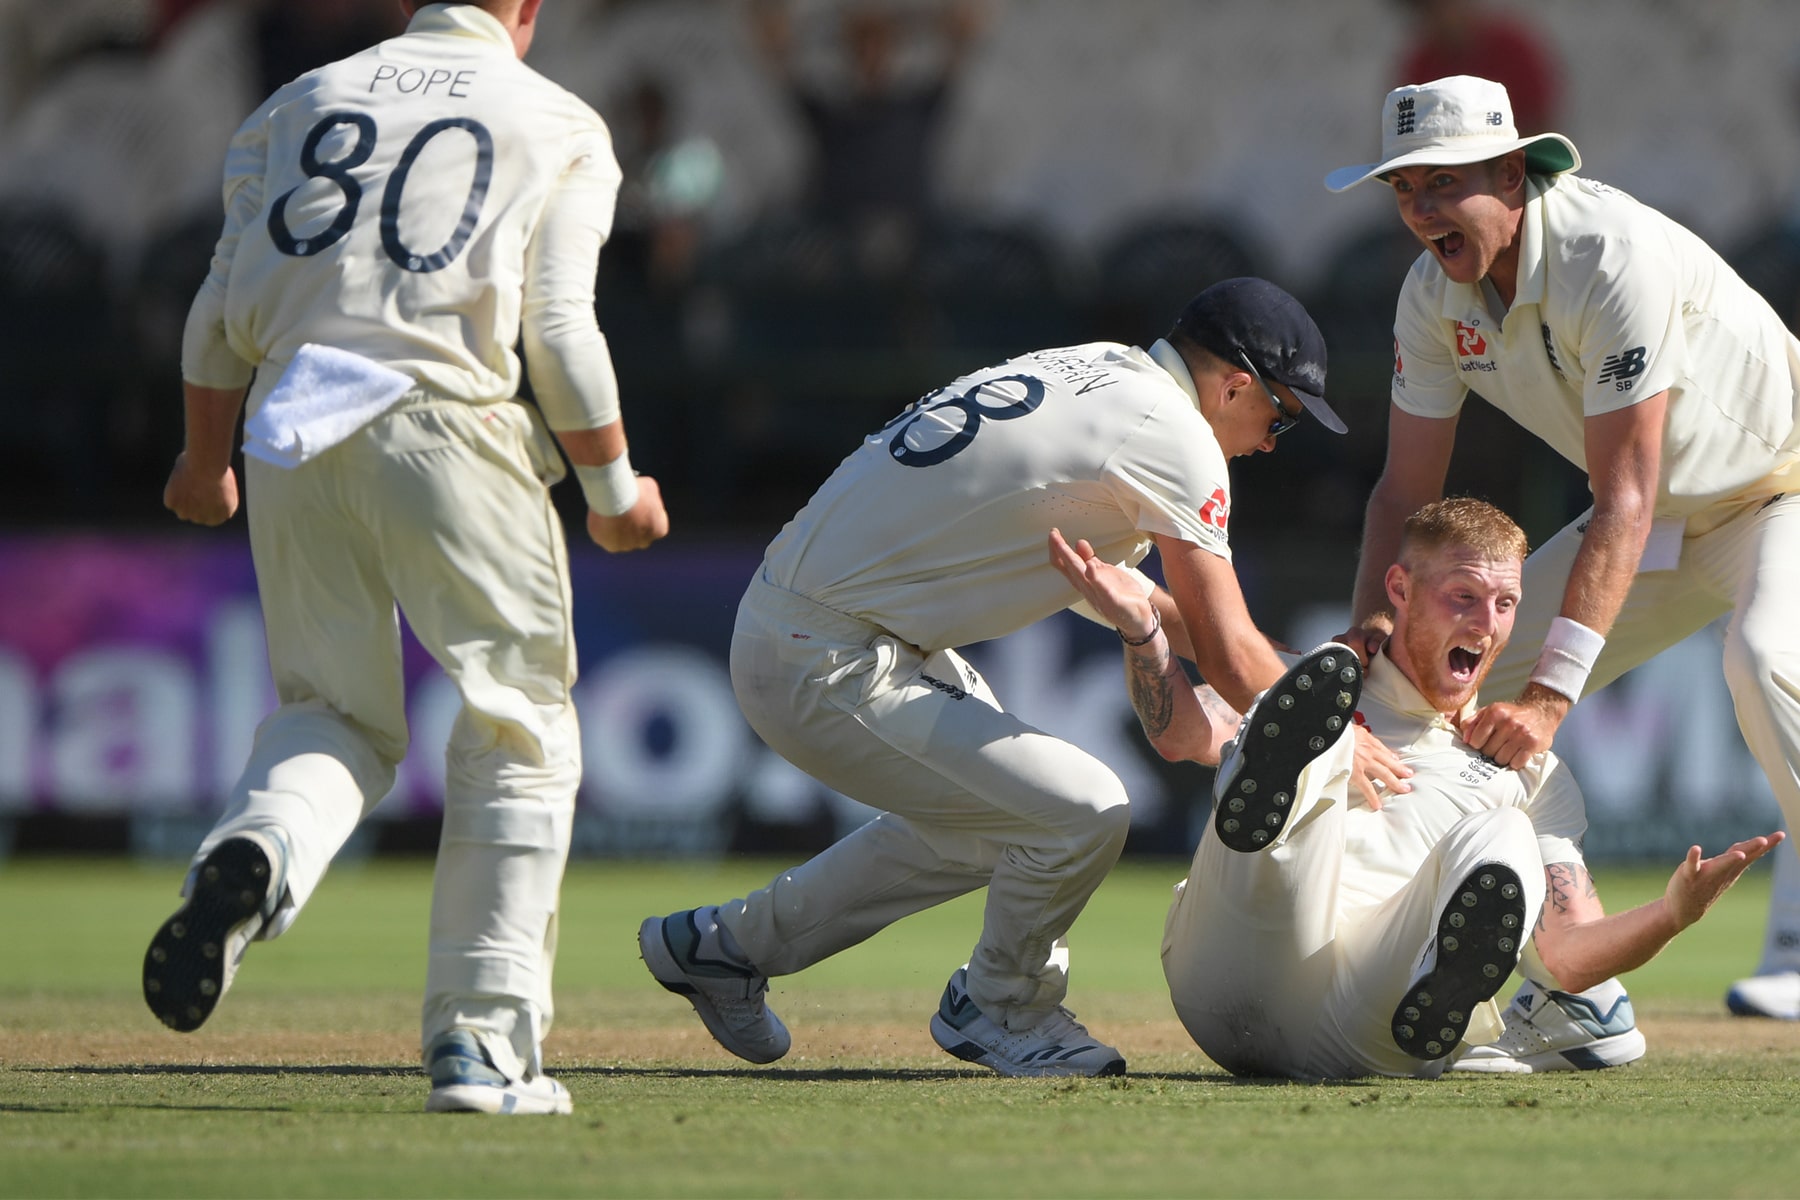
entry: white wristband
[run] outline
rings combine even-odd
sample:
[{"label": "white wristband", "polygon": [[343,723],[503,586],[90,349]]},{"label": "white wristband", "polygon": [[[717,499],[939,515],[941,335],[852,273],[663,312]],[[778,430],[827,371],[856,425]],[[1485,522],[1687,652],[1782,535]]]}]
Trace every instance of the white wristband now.
[{"label": "white wristband", "polygon": [[629,462],[628,453],[623,453],[603,466],[572,464],[574,472],[591,509],[601,515],[610,517],[617,516],[631,509],[638,501],[639,491],[636,475]]},{"label": "white wristband", "polygon": [[1530,680],[1573,701],[1578,700],[1589,675],[1605,642],[1603,635],[1573,620],[1560,616],[1553,619]]}]

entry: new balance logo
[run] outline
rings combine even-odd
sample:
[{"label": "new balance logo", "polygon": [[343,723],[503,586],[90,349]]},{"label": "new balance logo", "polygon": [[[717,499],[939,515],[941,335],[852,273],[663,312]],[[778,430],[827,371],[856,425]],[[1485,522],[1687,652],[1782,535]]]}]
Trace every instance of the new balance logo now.
[{"label": "new balance logo", "polygon": [[1597,382],[1603,384],[1611,381],[1617,391],[1630,391],[1634,385],[1636,377],[1645,370],[1647,353],[1646,347],[1640,346],[1629,349],[1618,355],[1609,356],[1604,358]]},{"label": "new balance logo", "polygon": [[1416,111],[1416,101],[1413,97],[1401,98],[1397,103],[1396,135],[1403,135],[1415,132]]}]

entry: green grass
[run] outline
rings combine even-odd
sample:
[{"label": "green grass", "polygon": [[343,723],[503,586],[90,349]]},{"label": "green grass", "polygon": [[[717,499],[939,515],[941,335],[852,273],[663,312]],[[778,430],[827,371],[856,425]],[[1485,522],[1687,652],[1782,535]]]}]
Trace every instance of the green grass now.
[{"label": "green grass", "polygon": [[[442,1118],[420,1113],[425,1084],[414,1063],[430,867],[405,860],[337,868],[287,938],[255,949],[231,996],[203,1031],[185,1038],[157,1028],[138,998],[138,968],[148,935],[172,907],[180,867],[109,861],[18,861],[0,871],[0,1196],[279,1196],[570,1195],[639,1196],[1531,1196],[1782,1196],[1800,1194],[1791,1142],[1800,1028],[1721,1016],[1723,985],[1752,966],[1761,942],[1767,871],[1759,868],[1697,929],[1628,981],[1653,1045],[1648,1060],[1625,1070],[1577,1075],[1304,1085],[1231,1080],[1174,1036],[1156,955],[1163,909],[1184,864],[1128,864],[1107,882],[1076,929],[1071,1007],[1129,1053],[1134,1074],[1119,1081],[1004,1081],[950,1060],[931,1045],[923,1027],[947,972],[964,958],[979,928],[980,895],[922,914],[775,988],[772,998],[795,1032],[795,1052],[771,1069],[739,1064],[707,1041],[686,1006],[650,982],[636,958],[634,930],[643,915],[734,896],[765,881],[773,864],[577,864],[566,883],[551,1066],[576,1096],[573,1120]],[[1656,895],[1667,872],[1601,870],[1601,892],[1615,909]]]}]

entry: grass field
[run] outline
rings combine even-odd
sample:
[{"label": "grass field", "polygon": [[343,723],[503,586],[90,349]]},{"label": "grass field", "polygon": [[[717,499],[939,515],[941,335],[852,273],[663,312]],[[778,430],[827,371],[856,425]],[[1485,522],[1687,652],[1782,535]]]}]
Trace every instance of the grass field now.
[{"label": "grass field", "polygon": [[[1800,1027],[1724,1016],[1722,987],[1754,964],[1768,886],[1761,867],[1699,927],[1629,981],[1651,1049],[1644,1063],[1595,1074],[1304,1085],[1230,1079],[1200,1055],[1172,1019],[1156,952],[1169,886],[1183,864],[1129,864],[1110,878],[1074,931],[1073,1009],[1131,1060],[1129,1078],[1091,1081],[1002,1080],[943,1055],[925,1029],[940,989],[977,935],[979,896],[923,914],[771,991],[794,1034],[794,1052],[774,1068],[750,1068],[713,1045],[685,1004],[656,987],[637,962],[634,931],[642,916],[736,895],[764,881],[773,864],[577,864],[565,885],[556,1025],[547,1047],[552,1070],[575,1094],[573,1119],[426,1117],[416,1054],[430,865],[405,859],[335,869],[289,936],[254,950],[230,996],[204,1030],[184,1037],[161,1029],[142,1006],[137,981],[144,944],[172,906],[181,867],[111,860],[21,860],[0,868],[0,1196],[1495,1196],[1800,1196],[1793,1116],[1800,1101]],[[1600,888],[1615,909],[1658,893],[1667,872],[1600,870]]]}]

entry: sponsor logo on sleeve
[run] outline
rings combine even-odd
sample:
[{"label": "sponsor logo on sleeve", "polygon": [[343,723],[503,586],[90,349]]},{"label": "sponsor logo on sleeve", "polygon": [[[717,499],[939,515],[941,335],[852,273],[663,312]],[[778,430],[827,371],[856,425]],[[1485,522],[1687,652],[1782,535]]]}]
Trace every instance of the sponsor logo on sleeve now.
[{"label": "sponsor logo on sleeve", "polygon": [[1461,321],[1454,322],[1459,371],[1466,372],[1480,371],[1491,372],[1498,370],[1497,364],[1485,357],[1488,353],[1488,343],[1479,328],[1479,320],[1472,320],[1466,323]]},{"label": "sponsor logo on sleeve", "polygon": [[1647,348],[1642,345],[1604,358],[1596,381],[1598,384],[1613,383],[1615,391],[1628,392],[1635,386],[1637,376],[1643,372],[1646,366]]},{"label": "sponsor logo on sleeve", "polygon": [[1226,534],[1229,516],[1229,499],[1222,487],[1215,487],[1211,495],[1197,511],[1202,524],[1215,531],[1222,537]]}]

